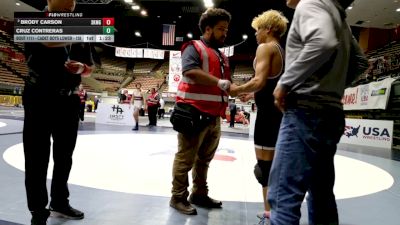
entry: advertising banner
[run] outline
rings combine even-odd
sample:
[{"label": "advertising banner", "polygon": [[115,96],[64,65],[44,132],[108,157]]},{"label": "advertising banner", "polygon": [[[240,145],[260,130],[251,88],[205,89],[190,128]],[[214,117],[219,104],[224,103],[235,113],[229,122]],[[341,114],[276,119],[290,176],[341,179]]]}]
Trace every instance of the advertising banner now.
[{"label": "advertising banner", "polygon": [[168,86],[168,92],[177,92],[178,85],[182,78],[182,65],[181,52],[179,51],[170,51],[169,71]]},{"label": "advertising banner", "polygon": [[165,51],[164,50],[152,49],[144,49],[144,58],[157,59],[164,59],[164,55]]},{"label": "advertising banner", "polygon": [[225,54],[225,56],[229,57],[233,56],[234,52],[234,46],[229,46],[227,47],[219,48],[220,52],[221,52]]},{"label": "advertising banner", "polygon": [[133,117],[133,106],[130,104],[117,104],[99,103],[98,106],[96,113],[96,123],[104,124],[119,125],[133,126],[135,123]]},{"label": "advertising banner", "polygon": [[382,148],[392,148],[393,136],[393,121],[377,120],[355,119],[350,119],[346,118],[346,124],[344,132],[341,138],[340,143],[350,144]]},{"label": "advertising banner", "polygon": [[119,57],[130,58],[143,58],[143,49],[141,48],[128,48],[116,47],[115,50],[115,56]]},{"label": "advertising banner", "polygon": [[358,86],[357,87],[347,88],[342,99],[344,110],[353,110],[376,109],[386,109],[389,98],[392,83],[395,79],[391,78],[387,78],[387,79],[380,81]]}]

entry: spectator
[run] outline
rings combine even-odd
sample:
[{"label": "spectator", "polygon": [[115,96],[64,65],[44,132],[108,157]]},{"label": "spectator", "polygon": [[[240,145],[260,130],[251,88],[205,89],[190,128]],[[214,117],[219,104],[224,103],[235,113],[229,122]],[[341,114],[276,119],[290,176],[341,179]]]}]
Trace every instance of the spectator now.
[{"label": "spectator", "polygon": [[159,119],[163,118],[164,120],[165,110],[165,102],[162,97],[161,99],[160,97],[160,102],[159,100],[160,106],[158,110],[158,115],[159,117],[158,116]]},{"label": "spectator", "polygon": [[233,128],[235,123],[235,118],[237,111],[237,107],[235,103],[235,99],[233,99],[229,105],[230,113],[230,125],[229,127]]},{"label": "spectator", "polygon": [[150,94],[147,98],[147,102],[146,100],[148,114],[149,122],[148,126],[152,127],[153,126],[157,126],[157,113],[159,105],[159,101],[160,97],[158,93],[159,92],[156,92],[155,88],[151,88],[151,90]]}]

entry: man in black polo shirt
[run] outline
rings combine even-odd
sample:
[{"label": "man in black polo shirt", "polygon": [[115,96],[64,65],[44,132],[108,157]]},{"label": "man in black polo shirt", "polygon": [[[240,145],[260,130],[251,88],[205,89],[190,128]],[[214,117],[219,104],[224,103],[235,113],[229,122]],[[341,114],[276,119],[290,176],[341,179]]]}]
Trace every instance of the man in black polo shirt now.
[{"label": "man in black polo shirt", "polygon": [[[25,113],[23,140],[25,159],[25,169],[26,173],[25,182],[29,209],[32,215],[31,225],[45,225],[50,212],[55,215],[71,219],[81,219],[85,216],[82,212],[71,207],[68,200],[69,194],[67,183],[72,164],[72,156],[76,142],[79,119],[78,115],[79,109],[79,99],[76,88],[81,83],[81,75],[89,75],[92,70],[93,61],[91,55],[90,49],[80,44],[74,45],[67,43],[25,43],[25,53],[29,69],[29,78],[26,82],[23,97]],[[75,7],[75,0],[47,0],[49,12],[72,12]],[[53,141],[53,157],[54,165],[51,189],[51,199],[49,209],[47,209],[48,199],[46,184],[47,171],[50,153],[51,137]]]}]

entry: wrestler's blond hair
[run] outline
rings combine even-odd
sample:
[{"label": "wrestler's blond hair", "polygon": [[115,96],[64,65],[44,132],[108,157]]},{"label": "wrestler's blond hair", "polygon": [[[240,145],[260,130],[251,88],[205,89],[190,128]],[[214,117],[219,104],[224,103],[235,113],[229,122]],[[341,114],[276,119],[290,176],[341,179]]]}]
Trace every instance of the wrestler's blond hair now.
[{"label": "wrestler's blond hair", "polygon": [[275,35],[281,37],[286,33],[287,29],[288,19],[284,16],[282,12],[275,10],[268,10],[254,18],[251,24],[252,27],[256,30],[266,28],[271,30],[274,34]]}]

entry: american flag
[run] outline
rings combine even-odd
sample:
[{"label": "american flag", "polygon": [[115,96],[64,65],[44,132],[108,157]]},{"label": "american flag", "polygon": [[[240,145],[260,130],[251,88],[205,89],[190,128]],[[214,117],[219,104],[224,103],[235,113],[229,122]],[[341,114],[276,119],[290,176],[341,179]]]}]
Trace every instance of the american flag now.
[{"label": "american flag", "polygon": [[175,25],[167,24],[163,24],[162,41],[162,45],[168,45],[173,46],[175,43]]}]

